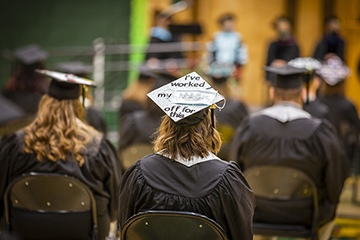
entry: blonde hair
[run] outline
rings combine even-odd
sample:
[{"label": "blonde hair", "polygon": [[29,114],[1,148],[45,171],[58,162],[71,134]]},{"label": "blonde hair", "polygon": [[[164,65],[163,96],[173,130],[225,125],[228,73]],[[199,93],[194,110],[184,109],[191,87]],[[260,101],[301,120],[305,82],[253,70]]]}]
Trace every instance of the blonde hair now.
[{"label": "blonde hair", "polygon": [[177,125],[171,120],[169,116],[165,116],[157,132],[157,137],[154,141],[154,150],[157,152],[162,151],[162,154],[173,160],[179,157],[189,160],[193,157],[199,157],[203,158],[209,155],[208,151],[216,154],[220,150],[221,144],[221,140],[219,132],[212,126],[210,112],[205,119],[195,125],[187,127]]},{"label": "blonde hair", "polygon": [[131,85],[124,91],[122,95],[123,99],[136,101],[144,105],[146,102],[148,98],[147,95],[147,93],[149,93],[153,87],[155,83],[156,82],[152,79],[151,79],[147,81],[140,81],[138,80]]},{"label": "blonde hair", "polygon": [[96,130],[82,122],[84,111],[79,99],[71,100],[62,100],[60,101],[47,95],[44,95],[40,102],[37,116],[33,122],[24,129],[25,134],[24,139],[24,151],[27,153],[31,153],[35,152],[37,155],[37,160],[41,161],[45,158],[51,161],[55,162],[59,159],[65,161],[66,159],[66,155],[74,155],[80,167],[84,164],[84,159],[82,155],[86,152],[85,145],[91,141],[95,135]]}]

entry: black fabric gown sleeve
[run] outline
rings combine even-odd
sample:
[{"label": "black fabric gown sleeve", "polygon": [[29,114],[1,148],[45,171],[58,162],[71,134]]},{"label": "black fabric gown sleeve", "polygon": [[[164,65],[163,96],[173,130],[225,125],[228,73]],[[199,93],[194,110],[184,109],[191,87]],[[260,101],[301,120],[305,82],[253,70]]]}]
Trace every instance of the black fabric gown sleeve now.
[{"label": "black fabric gown sleeve", "polygon": [[120,126],[119,145],[119,149],[120,151],[129,146],[136,141],[136,139],[138,135],[138,130],[135,119],[134,118],[135,115],[133,114],[128,114],[122,121]]},{"label": "black fabric gown sleeve", "polygon": [[244,119],[237,129],[233,137],[230,150],[229,156],[229,160],[235,162],[239,165],[242,170],[243,168],[243,163],[241,158],[240,160],[240,153],[244,143],[250,140],[251,139],[250,122],[250,118],[248,117]]},{"label": "black fabric gown sleeve", "polygon": [[86,120],[89,125],[93,127],[97,130],[105,134],[107,133],[107,128],[106,123],[102,115],[101,116],[101,112],[96,109],[92,107],[88,107],[86,110]]},{"label": "black fabric gown sleeve", "polygon": [[10,173],[11,169],[10,160],[16,158],[18,154],[19,148],[17,138],[15,134],[13,134],[2,140],[0,148],[0,219],[4,217],[4,196],[5,192],[10,180]]},{"label": "black fabric gown sleeve", "polygon": [[108,206],[108,210],[110,218],[110,221],[114,221],[117,219],[118,205],[118,187],[120,183],[122,175],[120,164],[120,162],[118,158],[116,149],[108,139],[104,138],[100,146],[99,153],[102,159],[103,159],[103,163],[106,167],[108,171],[108,175],[104,178],[104,185],[107,191],[110,195],[109,205]]}]

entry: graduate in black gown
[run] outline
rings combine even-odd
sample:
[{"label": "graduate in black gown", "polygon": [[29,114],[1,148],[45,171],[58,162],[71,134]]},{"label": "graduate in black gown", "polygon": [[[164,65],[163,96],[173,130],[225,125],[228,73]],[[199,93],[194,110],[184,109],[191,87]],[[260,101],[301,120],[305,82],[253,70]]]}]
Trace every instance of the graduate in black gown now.
[{"label": "graduate in black gown", "polygon": [[33,44],[14,50],[14,56],[17,61],[15,70],[11,77],[6,84],[2,92],[3,96],[7,98],[12,101],[24,110],[26,114],[31,115],[35,114],[37,112],[38,106],[42,96],[46,93],[48,86],[48,80],[43,76],[35,73],[35,69],[39,69],[44,68],[44,62],[48,56],[48,52],[42,49],[37,45]]},{"label": "graduate in black gown", "polygon": [[[36,172],[43,173],[57,173],[71,176],[76,178],[88,186],[95,196],[98,219],[98,239],[104,240],[109,232],[110,222],[116,220],[117,212],[117,191],[120,181],[121,173],[116,151],[113,145],[102,134],[83,122],[83,107],[79,100],[80,90],[80,84],[87,84],[92,85],[92,81],[79,81],[79,78],[69,77],[60,79],[58,75],[53,77],[48,91],[41,100],[37,117],[31,124],[15,133],[2,141],[0,149],[0,217],[4,217],[4,195],[6,187],[14,180],[24,173]],[[42,70],[42,74],[53,74],[51,71]],[[73,230],[76,231],[76,225]]]},{"label": "graduate in black gown", "polygon": [[[345,152],[334,128],[329,122],[314,118],[308,113],[302,109],[302,98],[301,98],[303,74],[306,71],[289,66],[278,68],[267,67],[267,70],[277,73],[275,85],[270,94],[274,100],[274,105],[245,120],[238,129],[234,137],[231,155],[231,160],[236,160],[244,171],[254,166],[271,165],[289,166],[301,170],[315,182],[319,195],[319,215],[318,222],[320,239],[328,239],[330,236],[336,209],[344,181],[348,175],[348,164],[345,158]],[[257,197],[257,205],[253,221],[260,222],[277,223],[310,224],[312,219],[312,200],[293,200],[281,203]]]},{"label": "graduate in black gown", "polygon": [[342,59],[344,62],[345,60],[345,42],[343,38],[342,38],[340,34],[341,26],[339,19],[335,16],[330,16],[325,19],[325,33],[323,37],[319,43],[317,45],[313,56],[314,58],[322,61],[325,60],[326,56],[332,55],[336,55]]},{"label": "graduate in black gown", "polygon": [[328,107],[332,116],[334,116],[332,122],[337,129],[346,149],[347,157],[350,164],[353,165],[354,161],[358,161],[357,157],[359,149],[359,143],[360,123],[357,111],[353,103],[348,100],[345,95],[345,80],[349,73],[349,68],[345,66],[339,57],[333,56],[326,61],[316,72],[319,77],[324,81],[320,90],[320,101]]},{"label": "graduate in black gown", "polygon": [[[85,119],[88,124],[106,135],[107,131],[107,126],[105,120],[100,111],[93,106],[93,98],[91,93],[89,89],[86,89],[85,94],[85,99],[81,93],[80,100],[83,101],[84,98],[85,116]],[[56,70],[61,72],[74,74],[78,76],[83,78],[87,78],[92,69],[91,65],[87,65],[82,62],[74,61],[76,62],[64,62],[56,64]]]},{"label": "graduate in black gown", "polygon": [[[299,48],[295,39],[292,33],[292,28],[290,19],[283,16],[276,19],[273,24],[276,31],[278,35],[278,39],[270,44],[268,48],[266,66],[271,66],[278,67],[286,65],[286,63],[295,58],[299,57]],[[274,81],[275,77],[274,73],[266,72],[266,80],[272,82]]]},{"label": "graduate in black gown", "polygon": [[200,76],[193,72],[148,94],[151,99],[167,114],[161,124],[155,144],[156,154],[149,155],[141,159],[125,172],[120,188],[119,215],[120,229],[132,215],[149,210],[168,210],[194,212],[204,215],[214,220],[222,226],[230,239],[252,239],[252,217],[255,204],[253,193],[238,166],[235,162],[227,162],[220,159],[215,155],[219,150],[221,143],[220,136],[212,122],[209,106],[220,101],[224,98],[214,90]]}]

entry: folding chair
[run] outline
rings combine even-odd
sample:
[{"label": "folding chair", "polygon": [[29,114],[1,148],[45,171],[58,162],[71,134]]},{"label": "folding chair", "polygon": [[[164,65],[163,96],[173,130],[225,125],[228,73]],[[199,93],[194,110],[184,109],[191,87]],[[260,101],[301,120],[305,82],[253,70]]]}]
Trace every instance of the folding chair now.
[{"label": "folding chair", "polygon": [[93,195],[89,188],[84,184],[78,180],[70,176],[54,174],[31,173],[22,175],[11,182],[6,191],[4,196],[5,208],[5,217],[8,231],[17,233],[21,235],[23,239],[28,240],[36,239],[37,240],[50,239],[54,240],[73,239],[85,240],[96,239],[97,224],[96,205]]},{"label": "folding chair", "polygon": [[127,147],[120,152],[121,166],[124,171],[125,171],[132,165],[140,159],[149,154],[153,154],[153,147],[151,144],[147,143],[136,143]]},{"label": "folding chair", "polygon": [[295,199],[308,198],[313,198],[312,221],[312,225],[284,224],[261,223],[255,222],[253,224],[253,230],[254,234],[273,236],[309,238],[313,240],[317,238],[317,228],[316,223],[318,211],[318,198],[317,189],[313,180],[300,170],[288,167],[280,166],[260,166],[251,168],[245,171],[244,174],[250,186],[253,190],[257,198],[260,197],[270,200],[281,201],[287,201]]},{"label": "folding chair", "polygon": [[228,239],[225,232],[219,224],[205,216],[196,213],[173,211],[149,211],[145,212],[142,212],[135,215],[128,219],[121,232],[121,240],[181,240],[185,239],[189,240],[193,239],[196,240],[226,240]]}]

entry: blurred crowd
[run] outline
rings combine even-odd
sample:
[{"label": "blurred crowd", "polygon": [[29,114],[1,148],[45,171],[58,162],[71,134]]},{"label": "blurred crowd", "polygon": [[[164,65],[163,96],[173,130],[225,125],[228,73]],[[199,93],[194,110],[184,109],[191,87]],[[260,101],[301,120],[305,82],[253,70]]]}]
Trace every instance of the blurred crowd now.
[{"label": "blurred crowd", "polygon": [[[266,108],[255,112],[240,99],[237,92],[241,85],[242,67],[252,60],[241,33],[235,31],[235,15],[225,14],[219,19],[220,31],[215,33],[212,41],[207,43],[202,66],[203,77],[210,86],[204,92],[212,88],[226,99],[219,102],[209,102],[200,120],[198,116],[189,124],[179,125],[168,117],[156,101],[150,99],[147,94],[166,85],[170,87],[173,81],[182,78],[179,59],[184,59],[183,51],[156,51],[159,47],[181,42],[181,37],[170,31],[171,17],[178,10],[166,10],[158,14],[151,32],[148,50],[143,64],[139,66],[137,79],[122,92],[120,107],[118,111],[118,150],[106,139],[107,125],[100,109],[95,109],[90,87],[72,76],[88,81],[92,67],[80,62],[59,62],[53,70],[67,74],[63,76],[40,74],[35,70],[46,69],[47,51],[35,44],[15,49],[16,67],[0,94],[1,126],[0,180],[0,217],[4,216],[4,196],[7,186],[17,177],[25,173],[36,172],[59,173],[76,177],[88,185],[95,196],[99,220],[98,229],[102,240],[108,234],[110,222],[120,220],[120,228],[132,214],[147,210],[181,210],[201,213],[217,221],[231,239],[252,239],[251,221],[254,213],[254,222],[285,224],[289,223],[311,225],[313,221],[317,222],[319,239],[328,239],[332,230],[336,209],[345,179],[359,171],[359,143],[360,123],[357,110],[345,94],[346,80],[353,70],[346,66],[345,41],[340,34],[341,25],[336,16],[326,17],[324,35],[319,41],[312,56],[300,57],[300,51],[292,30],[291,20],[283,15],[272,22],[278,38],[269,44],[264,69],[266,75],[264,82],[268,89]],[[316,219],[312,219],[312,200],[295,199],[284,204],[260,197],[242,174],[258,166],[276,166],[289,167],[303,171],[315,184],[318,190],[319,214]],[[167,158],[172,160],[177,153],[181,160],[175,160],[183,164],[196,161],[184,168],[160,162]],[[178,152],[170,152],[168,142],[174,144]],[[200,185],[199,189],[189,188],[195,183]],[[228,197],[232,194],[240,194],[242,198]],[[142,158],[154,152],[154,143],[157,154]],[[220,137],[207,139],[207,134]],[[231,211],[240,211],[237,217]],[[209,147],[200,150],[202,144]]]}]

